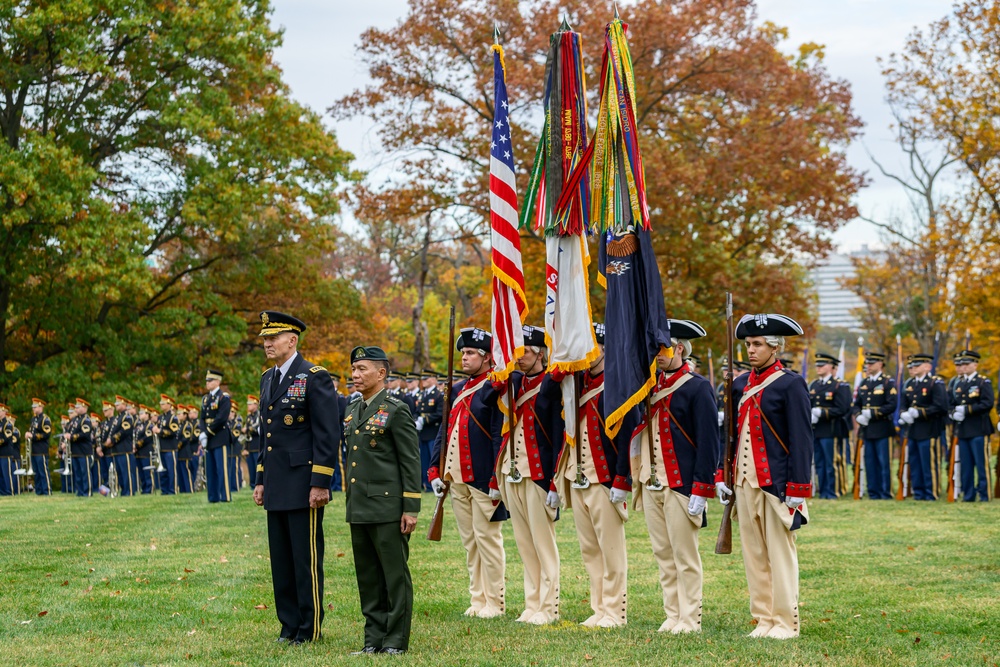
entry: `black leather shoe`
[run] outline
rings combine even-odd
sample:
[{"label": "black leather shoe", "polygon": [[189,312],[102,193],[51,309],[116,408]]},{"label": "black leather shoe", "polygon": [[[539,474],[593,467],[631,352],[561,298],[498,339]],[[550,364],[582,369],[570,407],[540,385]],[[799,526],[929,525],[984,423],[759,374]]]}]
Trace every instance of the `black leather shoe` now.
[{"label": "black leather shoe", "polygon": [[370,646],[365,646],[362,650],[353,652],[352,651],[349,655],[355,656],[375,654],[380,653],[380,649]]},{"label": "black leather shoe", "polygon": [[299,646],[308,643],[309,640],[304,639],[300,638],[295,638],[297,639],[291,640],[291,645],[294,646]]},{"label": "black leather shoe", "polygon": [[382,654],[395,655],[402,655],[406,653],[406,649],[401,649],[390,647],[385,647],[378,651]]},{"label": "black leather shoe", "polygon": [[279,636],[275,641],[280,644],[290,643],[292,641],[289,637]]}]

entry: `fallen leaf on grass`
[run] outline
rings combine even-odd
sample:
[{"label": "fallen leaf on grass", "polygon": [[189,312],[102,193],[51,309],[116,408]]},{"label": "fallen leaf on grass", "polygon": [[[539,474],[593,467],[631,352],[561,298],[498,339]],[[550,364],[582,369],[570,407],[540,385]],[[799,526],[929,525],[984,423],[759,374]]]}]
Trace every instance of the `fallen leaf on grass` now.
[{"label": "fallen leaf on grass", "polygon": [[42,611],[41,610],[38,614],[39,617],[43,617],[47,615],[48,613],[47,609]]},{"label": "fallen leaf on grass", "polygon": [[32,621],[32,619],[28,619],[30,620],[22,621],[19,623],[22,625],[26,625],[31,623]]},{"label": "fallen leaf on grass", "polygon": [[920,643],[921,639],[919,636],[917,636],[914,641],[914,644],[916,644]]},{"label": "fallen leaf on grass", "polygon": [[593,656],[592,656],[589,654],[585,654],[584,659],[588,661],[593,660]]},{"label": "fallen leaf on grass", "polygon": [[229,562],[227,558],[225,556],[221,556],[219,560],[220,563],[227,563]]},{"label": "fallen leaf on grass", "polygon": [[88,593],[92,591],[93,590],[93,586],[91,585],[84,590],[85,593]]},{"label": "fallen leaf on grass", "polygon": [[120,509],[119,511],[122,513],[126,513],[128,511],[125,509]]},{"label": "fallen leaf on grass", "polygon": [[181,615],[180,614],[179,612],[174,612],[171,614],[171,618],[177,616]]},{"label": "fallen leaf on grass", "polygon": [[209,601],[217,599],[217,596],[212,596],[208,597],[208,599]]},{"label": "fallen leaf on grass", "polygon": [[182,577],[178,577],[177,580],[180,581],[186,580],[187,577],[181,576]]},{"label": "fallen leaf on grass", "polygon": [[157,550],[157,545],[155,544],[150,544],[150,550]]},{"label": "fallen leaf on grass", "polygon": [[343,552],[338,552],[336,555],[337,558],[341,558],[345,556],[345,553]]},{"label": "fallen leaf on grass", "polygon": [[193,573],[197,571],[192,569],[186,568],[184,568],[184,572],[187,573]]},{"label": "fallen leaf on grass", "polygon": [[860,618],[861,616],[861,614],[856,614],[852,617],[855,618]]},{"label": "fallen leaf on grass", "polygon": [[90,568],[89,571],[91,573],[92,573],[96,570],[94,568]]},{"label": "fallen leaf on grass", "polygon": [[334,608],[332,603],[329,603],[327,607],[327,608],[329,611],[333,611]]},{"label": "fallen leaf on grass", "polygon": [[52,573],[48,573],[45,575],[47,578],[51,578],[53,576]]},{"label": "fallen leaf on grass", "polygon": [[85,545],[86,547],[90,547],[91,545],[91,543],[86,543]]},{"label": "fallen leaf on grass", "polygon": [[915,549],[915,547],[913,546],[907,546],[907,550],[910,551],[914,551]]},{"label": "fallen leaf on grass", "polygon": [[69,584],[68,580],[64,580],[61,585],[62,586],[68,586]]},{"label": "fallen leaf on grass", "polygon": [[268,608],[267,605],[261,604],[257,605],[256,604],[254,608],[258,610],[265,610]]},{"label": "fallen leaf on grass", "polygon": [[192,630],[186,633],[189,636],[193,636],[197,631],[196,629],[192,629]]}]

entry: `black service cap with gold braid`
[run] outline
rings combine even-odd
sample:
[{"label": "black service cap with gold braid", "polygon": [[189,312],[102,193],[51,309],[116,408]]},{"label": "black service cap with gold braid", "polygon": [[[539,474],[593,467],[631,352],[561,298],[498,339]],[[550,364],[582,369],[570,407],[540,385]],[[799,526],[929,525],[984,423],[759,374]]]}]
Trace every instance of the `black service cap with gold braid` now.
[{"label": "black service cap with gold braid", "polygon": [[302,334],[306,329],[306,324],[294,316],[276,311],[262,311],[259,315],[262,327],[259,336],[262,337],[274,336],[284,333],[289,333]]}]

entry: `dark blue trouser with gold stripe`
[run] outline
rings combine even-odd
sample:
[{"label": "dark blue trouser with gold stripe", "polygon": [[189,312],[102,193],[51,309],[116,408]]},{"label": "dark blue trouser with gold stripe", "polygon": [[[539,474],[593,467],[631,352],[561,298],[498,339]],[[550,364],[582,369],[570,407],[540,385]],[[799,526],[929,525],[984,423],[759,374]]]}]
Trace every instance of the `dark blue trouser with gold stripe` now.
[{"label": "dark blue trouser with gold stripe", "polygon": [[205,451],[205,478],[209,503],[231,501],[231,493],[229,483],[229,446],[223,446]]},{"label": "dark blue trouser with gold stripe", "polygon": [[178,492],[184,494],[193,493],[195,478],[192,472],[191,460],[187,458],[178,458],[176,472],[178,487]]},{"label": "dark blue trouser with gold stripe", "polygon": [[169,450],[165,451],[161,450],[161,463],[165,470],[159,473],[159,487],[162,495],[172,495],[178,492],[177,475],[177,452],[173,450]]},{"label": "dark blue trouser with gold stripe", "polygon": [[910,439],[909,444],[909,460],[914,500],[937,500],[938,486],[937,474],[938,470],[938,444],[934,439],[916,440]]},{"label": "dark blue trouser with gold stripe", "polygon": [[136,495],[139,490],[137,485],[136,462],[133,453],[129,452],[112,455],[112,460],[115,467],[118,479],[119,496],[129,496]]},{"label": "dark blue trouser with gold stripe", "polygon": [[323,573],[324,539],[322,524],[323,508],[307,508],[296,510],[267,512],[268,538],[276,614],[281,625],[280,636],[292,640],[315,641],[320,638],[321,626],[324,615],[323,602]]},{"label": "dark blue trouser with gold stripe", "polygon": [[92,489],[91,464],[89,456],[72,456],[71,461],[73,476],[73,486],[77,496],[84,497],[90,496]]},{"label": "dark blue trouser with gold stripe", "polygon": [[36,495],[51,495],[51,488],[48,456],[43,454],[41,455],[32,455],[31,460],[34,473],[34,483]]}]

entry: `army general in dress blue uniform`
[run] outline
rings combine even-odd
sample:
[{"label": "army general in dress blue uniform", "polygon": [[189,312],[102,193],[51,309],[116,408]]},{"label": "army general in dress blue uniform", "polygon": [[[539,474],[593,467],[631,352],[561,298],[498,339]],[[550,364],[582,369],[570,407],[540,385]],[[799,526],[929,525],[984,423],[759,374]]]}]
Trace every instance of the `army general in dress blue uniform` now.
[{"label": "army general in dress blue uniform", "polygon": [[323,617],[323,560],[324,556],[323,509],[330,499],[330,483],[337,457],[339,415],[333,382],[327,370],[306,360],[297,351],[298,338],[306,329],[305,323],[290,315],[274,311],[260,312],[266,357],[275,364],[261,375],[259,395],[261,446],[255,472],[254,501],[267,511],[268,538],[276,613],[281,626],[277,642],[297,644],[319,640]]}]

